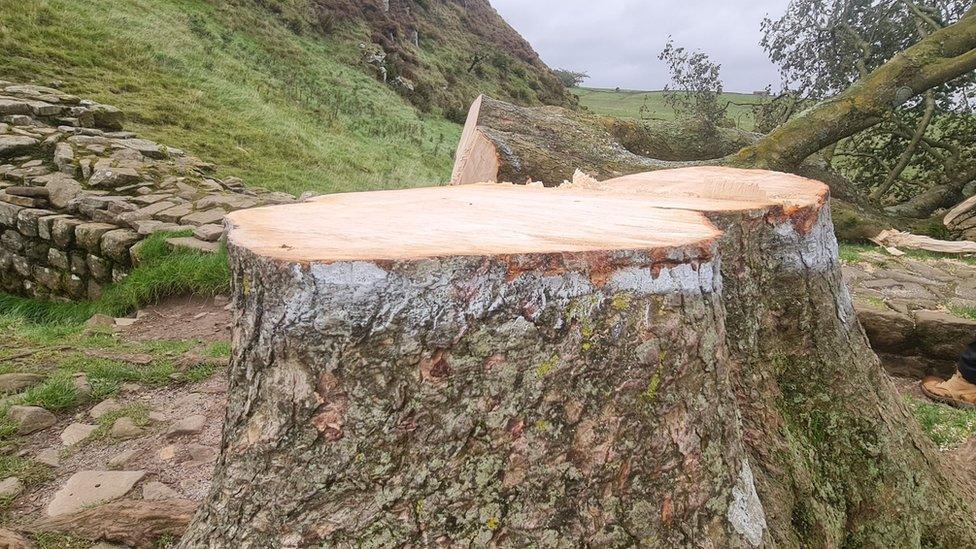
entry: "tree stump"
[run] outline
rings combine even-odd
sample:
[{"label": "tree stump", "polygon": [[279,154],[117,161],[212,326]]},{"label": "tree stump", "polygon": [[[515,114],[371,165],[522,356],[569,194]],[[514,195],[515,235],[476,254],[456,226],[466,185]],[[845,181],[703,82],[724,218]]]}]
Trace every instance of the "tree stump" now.
[{"label": "tree stump", "polygon": [[587,188],[547,189],[490,184],[327,196],[309,203],[235,212],[229,216],[228,246],[238,309],[224,438],[211,493],[184,538],[181,546],[277,547],[442,545],[563,546],[592,545],[707,546],[972,545],[972,502],[952,491],[929,443],[899,415],[906,415],[860,330],[840,274],[824,186],[798,177],[762,172],[704,168],[639,175]]}]

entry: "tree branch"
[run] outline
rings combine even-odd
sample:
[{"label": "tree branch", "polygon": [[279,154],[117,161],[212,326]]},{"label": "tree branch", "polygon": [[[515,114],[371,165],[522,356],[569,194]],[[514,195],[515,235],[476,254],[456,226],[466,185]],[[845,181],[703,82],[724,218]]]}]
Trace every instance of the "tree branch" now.
[{"label": "tree branch", "polygon": [[908,145],[900,156],[898,161],[895,166],[888,174],[882,185],[878,187],[872,195],[872,199],[879,200],[884,197],[899,178],[910,163],[912,158],[917,150],[921,141],[933,118],[936,106],[933,91],[926,92],[925,103],[926,105],[924,113],[915,130]]},{"label": "tree branch", "polygon": [[976,7],[972,7],[958,22],[935,32],[899,54],[837,96],[822,102],[776,129],[755,145],[742,150],[729,162],[734,165],[788,171],[795,168],[809,156],[838,141],[862,131],[881,122],[890,111],[914,97],[942,84],[976,69]]}]

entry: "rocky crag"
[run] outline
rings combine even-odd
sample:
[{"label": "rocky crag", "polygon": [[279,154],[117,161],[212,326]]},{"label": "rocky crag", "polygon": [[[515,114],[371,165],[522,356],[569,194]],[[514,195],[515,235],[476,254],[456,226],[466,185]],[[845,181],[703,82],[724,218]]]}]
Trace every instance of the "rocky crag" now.
[{"label": "rocky crag", "polygon": [[123,129],[124,114],[117,108],[92,102],[44,86],[20,85],[0,80],[0,290],[21,295],[95,299],[106,285],[123,279],[138,262],[140,241],[159,231],[191,231],[193,235],[167,239],[170,245],[215,253],[223,233],[222,218],[232,210],[295,201],[291,195],[246,188],[239,178],[214,178],[215,167],[180,150],[143,139]]}]

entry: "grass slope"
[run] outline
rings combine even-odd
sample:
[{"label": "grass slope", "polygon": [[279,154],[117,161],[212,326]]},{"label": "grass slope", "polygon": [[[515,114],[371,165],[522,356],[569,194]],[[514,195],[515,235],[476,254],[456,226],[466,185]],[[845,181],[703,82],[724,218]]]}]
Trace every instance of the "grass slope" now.
[{"label": "grass slope", "polygon": [[[575,88],[571,90],[578,96],[582,105],[599,114],[631,119],[648,118],[666,120],[671,120],[676,117],[672,108],[665,104],[663,91],[641,91],[588,88]],[[737,93],[725,93],[722,100],[730,102],[729,115],[739,128],[752,131],[755,124],[750,105],[761,103],[764,98],[756,95]]]},{"label": "grass slope", "polygon": [[61,79],[65,91],[121,107],[130,116],[128,127],[146,137],[184,149],[220,166],[223,175],[239,175],[250,185],[297,193],[307,190],[334,192],[428,185],[447,180],[460,127],[443,119],[423,116],[392,91],[358,69],[360,54],[355,29],[341,29],[330,39],[300,35],[255,6],[197,0],[0,0],[0,79],[44,83]]}]

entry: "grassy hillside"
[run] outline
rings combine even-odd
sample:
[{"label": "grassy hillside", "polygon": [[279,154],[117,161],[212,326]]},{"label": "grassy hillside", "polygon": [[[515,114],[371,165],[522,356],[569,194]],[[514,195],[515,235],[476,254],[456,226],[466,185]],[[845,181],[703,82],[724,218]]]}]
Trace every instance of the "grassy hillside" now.
[{"label": "grassy hillside", "polygon": [[[579,98],[581,104],[595,113],[625,118],[646,118],[670,120],[676,117],[673,109],[665,104],[663,91],[640,91],[587,88],[576,88],[572,90]],[[722,100],[730,102],[729,115],[739,128],[751,131],[754,127],[754,120],[752,112],[748,105],[760,103],[763,97],[750,94],[734,93],[725,93]]]},{"label": "grassy hillside", "polygon": [[[329,192],[426,185],[447,180],[460,128],[435,107],[427,115],[383,83],[363,65],[363,45],[370,44],[372,28],[356,18],[317,20],[318,29],[308,28],[294,19],[295,10],[283,10],[281,4],[300,8],[304,0],[211,2],[199,0],[0,0],[0,79],[40,83],[61,80],[65,91],[121,107],[130,116],[128,127],[149,138],[187,150],[220,166],[223,175],[241,176],[248,184],[297,193],[306,190]],[[502,96],[506,86],[521,89],[536,80],[522,67],[523,80],[498,80],[499,73],[483,72],[484,88]],[[466,54],[455,45],[419,53],[430,58],[429,67],[450,63],[453,55],[462,60]],[[441,17],[460,17],[457,5],[450,3],[439,12]],[[453,34],[445,34],[443,41],[461,40]],[[500,70],[487,61],[485,71]],[[358,10],[371,2],[354,3]],[[444,76],[430,67],[423,70]]]}]

